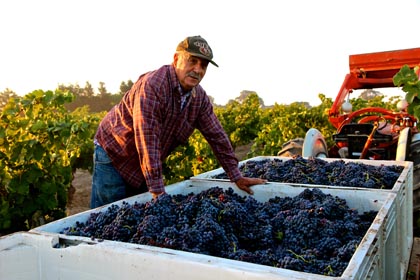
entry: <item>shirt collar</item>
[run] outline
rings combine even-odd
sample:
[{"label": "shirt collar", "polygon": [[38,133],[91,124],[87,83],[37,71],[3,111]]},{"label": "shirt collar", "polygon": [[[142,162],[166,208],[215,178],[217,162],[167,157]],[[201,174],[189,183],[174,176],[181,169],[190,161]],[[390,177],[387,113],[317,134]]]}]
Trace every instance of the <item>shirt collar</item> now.
[{"label": "shirt collar", "polygon": [[180,83],[178,81],[178,84],[177,89],[181,96],[185,95],[186,96],[190,95],[192,91],[193,90],[191,90],[187,92],[185,92],[182,88]]}]

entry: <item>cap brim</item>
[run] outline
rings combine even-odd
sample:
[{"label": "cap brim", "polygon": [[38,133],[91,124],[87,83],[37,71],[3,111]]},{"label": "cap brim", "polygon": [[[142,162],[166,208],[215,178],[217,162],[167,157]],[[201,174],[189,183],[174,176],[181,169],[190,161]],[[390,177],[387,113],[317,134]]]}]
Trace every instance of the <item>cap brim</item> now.
[{"label": "cap brim", "polygon": [[207,59],[209,58],[203,55],[194,53],[189,53],[193,56],[199,57],[208,61],[212,64],[217,67],[219,67],[218,64],[217,65],[214,61]]},{"label": "cap brim", "polygon": [[210,61],[210,64],[211,62],[214,66],[219,67],[218,64],[217,65],[214,61]]}]

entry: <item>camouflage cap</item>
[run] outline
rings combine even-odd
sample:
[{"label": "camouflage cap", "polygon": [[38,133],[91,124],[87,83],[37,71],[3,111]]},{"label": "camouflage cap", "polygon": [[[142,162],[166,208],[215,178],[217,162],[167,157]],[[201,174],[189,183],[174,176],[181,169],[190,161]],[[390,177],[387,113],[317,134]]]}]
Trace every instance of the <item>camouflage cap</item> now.
[{"label": "camouflage cap", "polygon": [[193,36],[185,38],[183,41],[178,44],[176,51],[185,51],[189,53],[194,56],[202,58],[207,60],[211,63],[217,67],[219,66],[212,60],[213,58],[213,54],[212,50],[205,39],[198,35],[199,36]]}]

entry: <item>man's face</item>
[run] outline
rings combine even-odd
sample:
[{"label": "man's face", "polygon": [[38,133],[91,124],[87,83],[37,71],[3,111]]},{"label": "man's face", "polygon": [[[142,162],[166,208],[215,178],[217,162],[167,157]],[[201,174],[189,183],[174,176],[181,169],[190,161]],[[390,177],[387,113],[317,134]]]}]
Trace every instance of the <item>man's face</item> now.
[{"label": "man's face", "polygon": [[176,53],[175,52],[173,65],[174,65],[177,76],[183,89],[188,91],[199,84],[206,72],[209,62],[210,61],[197,57],[193,56],[186,52],[178,53],[180,52]]}]

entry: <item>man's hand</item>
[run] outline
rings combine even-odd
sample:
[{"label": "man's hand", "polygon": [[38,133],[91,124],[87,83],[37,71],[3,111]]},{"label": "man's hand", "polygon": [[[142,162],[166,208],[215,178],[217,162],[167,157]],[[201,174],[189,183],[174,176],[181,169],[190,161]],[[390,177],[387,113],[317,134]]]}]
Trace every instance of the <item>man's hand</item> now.
[{"label": "man's hand", "polygon": [[155,199],[160,195],[164,194],[165,192],[156,193],[154,192],[149,192],[152,194],[152,198]]},{"label": "man's hand", "polygon": [[240,189],[250,194],[253,194],[253,192],[251,188],[250,187],[254,185],[261,184],[265,184],[267,181],[268,180],[257,178],[242,177],[235,182],[235,183],[238,187]]}]

